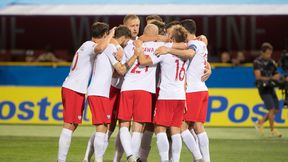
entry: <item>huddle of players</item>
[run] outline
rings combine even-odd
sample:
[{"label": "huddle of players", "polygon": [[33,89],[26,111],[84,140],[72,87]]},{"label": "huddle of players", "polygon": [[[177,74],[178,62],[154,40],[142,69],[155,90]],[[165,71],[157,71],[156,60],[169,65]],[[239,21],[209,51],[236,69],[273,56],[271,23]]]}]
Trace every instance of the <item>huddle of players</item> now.
[{"label": "huddle of players", "polygon": [[[96,131],[89,139],[83,162],[90,161],[91,156],[95,153],[95,162],[102,162],[105,151],[108,146],[108,141],[115,128],[117,118],[120,128],[115,143],[115,149],[114,162],[120,161],[124,151],[129,162],[146,161],[151,147],[151,141],[154,131],[157,137],[157,145],[162,162],[179,161],[182,145],[182,139],[194,157],[194,161],[210,162],[209,149],[209,141],[203,125],[206,119],[208,98],[208,90],[204,81],[211,75],[211,69],[207,59],[207,42],[205,38],[195,36],[196,30],[196,24],[191,18],[180,22],[172,22],[166,25],[166,30],[161,18],[157,16],[148,16],[147,25],[142,36],[138,38],[140,23],[138,16],[134,15],[128,15],[123,19],[123,24],[109,31],[109,26],[104,23],[97,22],[92,25],[92,39],[82,44],[75,54],[70,72],[62,85],[62,94],[64,125],[59,139],[58,162],[65,162],[73,134],[79,124],[81,124],[86,93],[92,116],[92,122],[96,127]],[[169,144],[166,131],[173,142]],[[92,78],[89,87],[88,84],[91,74]],[[130,127],[133,134],[129,132]],[[150,17],[153,21],[149,21]]]}]

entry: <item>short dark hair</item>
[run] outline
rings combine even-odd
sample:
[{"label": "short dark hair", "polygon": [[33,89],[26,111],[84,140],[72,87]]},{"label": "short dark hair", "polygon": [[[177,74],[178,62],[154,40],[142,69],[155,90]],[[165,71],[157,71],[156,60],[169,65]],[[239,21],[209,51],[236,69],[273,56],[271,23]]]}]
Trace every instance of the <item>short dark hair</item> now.
[{"label": "short dark hair", "polygon": [[175,25],[181,25],[179,21],[175,20],[175,21],[170,22],[166,24],[165,29],[168,29]]},{"label": "short dark hair", "polygon": [[196,22],[192,19],[186,19],[182,21],[181,20],[181,25],[191,34],[196,34]]},{"label": "short dark hair", "polygon": [[178,25],[174,27],[173,28],[171,37],[174,39],[176,43],[183,42],[185,42],[187,39],[187,30],[183,27],[180,25]]},{"label": "short dark hair", "polygon": [[261,52],[264,52],[269,49],[272,50],[273,50],[273,46],[269,43],[268,42],[264,42],[263,44],[262,42],[261,48]]},{"label": "short dark hair", "polygon": [[157,26],[158,28],[158,34],[161,35],[165,35],[165,26],[164,22],[160,22],[160,21],[155,20],[150,23],[153,24]]},{"label": "short dark hair", "polygon": [[146,17],[146,22],[150,20],[156,20],[162,22],[163,22],[163,19],[158,15],[150,15]]},{"label": "short dark hair", "polygon": [[119,26],[115,29],[115,33],[114,38],[119,38],[123,36],[125,36],[127,38],[131,38],[132,37],[131,32],[128,27],[124,26],[125,25],[121,25]]},{"label": "short dark hair", "polygon": [[101,22],[97,22],[93,23],[91,28],[92,36],[92,37],[97,38],[102,38],[105,34],[106,33],[110,32],[109,31],[109,25],[105,23]]},{"label": "short dark hair", "polygon": [[140,20],[138,16],[136,15],[130,14],[132,15],[126,15],[123,20],[123,24],[125,25],[126,24],[128,20],[133,19],[139,19]]}]

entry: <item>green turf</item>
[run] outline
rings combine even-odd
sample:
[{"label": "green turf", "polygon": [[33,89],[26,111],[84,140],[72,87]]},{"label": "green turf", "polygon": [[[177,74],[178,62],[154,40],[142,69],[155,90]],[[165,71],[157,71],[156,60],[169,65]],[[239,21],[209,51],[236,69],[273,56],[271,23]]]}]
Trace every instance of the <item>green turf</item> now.
[{"label": "green turf", "polygon": [[[214,162],[284,162],[288,161],[288,137],[287,139],[288,129],[280,129],[284,136],[283,138],[271,138],[266,135],[265,137],[259,137],[253,128],[207,128],[210,140],[211,161]],[[61,126],[44,126],[30,125],[26,126],[16,125],[0,125],[0,162],[55,162],[57,157],[58,136],[61,131]],[[93,132],[94,128],[89,126],[79,127],[79,128],[74,135],[68,156],[68,162],[81,162],[84,155],[86,145],[89,135]],[[159,162],[160,160],[156,144],[156,139],[153,138],[151,154],[150,153],[148,161],[155,162]],[[115,133],[114,133],[104,158],[104,162],[111,162],[113,157]],[[188,162],[193,160],[183,143],[181,158],[181,162]]]}]

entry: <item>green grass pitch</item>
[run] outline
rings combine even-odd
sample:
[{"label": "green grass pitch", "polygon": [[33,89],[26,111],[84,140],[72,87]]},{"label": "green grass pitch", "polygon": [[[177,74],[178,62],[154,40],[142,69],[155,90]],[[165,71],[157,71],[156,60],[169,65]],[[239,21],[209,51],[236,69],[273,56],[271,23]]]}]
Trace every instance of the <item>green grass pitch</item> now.
[{"label": "green grass pitch", "polygon": [[[210,139],[210,146],[211,162],[284,162],[288,161],[288,128],[279,129],[283,134],[283,138],[272,138],[268,136],[268,129],[267,127],[265,137],[259,137],[254,128],[206,128]],[[61,131],[61,126],[26,125],[0,125],[0,162],[56,162],[57,158],[58,141],[58,137]],[[92,126],[79,126],[79,127],[74,134],[68,155],[67,162],[81,162],[83,159],[87,142],[94,129]],[[114,143],[116,132],[114,132],[104,158],[104,162],[111,162],[113,158],[114,148]],[[155,136],[152,142],[152,149],[150,153],[148,161],[151,162],[161,162],[158,153]],[[188,162],[192,161],[192,156],[185,146],[185,143],[183,145],[181,156],[181,162]]]}]

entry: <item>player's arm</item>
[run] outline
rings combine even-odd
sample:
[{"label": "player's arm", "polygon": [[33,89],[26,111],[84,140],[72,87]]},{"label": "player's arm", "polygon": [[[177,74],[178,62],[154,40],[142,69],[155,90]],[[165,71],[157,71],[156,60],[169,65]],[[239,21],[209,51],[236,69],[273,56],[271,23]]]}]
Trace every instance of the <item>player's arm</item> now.
[{"label": "player's arm", "polygon": [[187,43],[181,42],[183,43],[174,43],[172,44],[172,48],[182,50],[184,50],[188,48]]},{"label": "player's arm", "polygon": [[105,38],[98,44],[97,45],[94,49],[94,52],[97,54],[99,54],[103,52],[106,48],[110,42],[114,35],[115,31],[115,28],[117,27],[112,28],[109,32],[109,34],[105,37],[107,38]]},{"label": "player's arm", "polygon": [[205,82],[207,80],[209,80],[207,79],[211,76],[212,72],[211,66],[209,62],[206,62],[206,64],[205,68],[204,73],[201,77],[201,81]]},{"label": "player's arm", "polygon": [[159,47],[157,50],[156,48],[155,54],[159,56],[159,55],[163,55],[169,53],[180,57],[184,59],[189,59],[194,57],[195,53],[196,53],[194,49],[190,49],[190,48],[182,50],[178,49],[171,48],[164,46]]},{"label": "player's arm", "polygon": [[140,40],[144,42],[153,41],[165,42],[169,42],[169,38],[168,36],[158,35],[143,35],[139,37],[139,41]]},{"label": "player's arm", "polygon": [[134,45],[136,50],[133,51],[138,53],[138,61],[140,65],[147,66],[152,65],[153,63],[152,58],[151,60],[150,56],[146,55],[144,55],[144,52],[142,48],[142,41],[140,40],[136,40],[135,42],[134,40]]},{"label": "player's arm", "polygon": [[[114,69],[116,70],[118,74],[123,75],[127,74],[126,73],[131,67],[137,59],[138,57],[139,52],[138,54],[138,52],[134,52],[134,54],[127,62],[123,64],[119,62],[117,62],[117,63],[113,65]],[[135,49],[134,51],[136,51]]]}]

